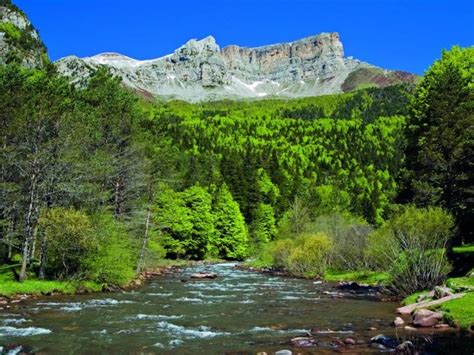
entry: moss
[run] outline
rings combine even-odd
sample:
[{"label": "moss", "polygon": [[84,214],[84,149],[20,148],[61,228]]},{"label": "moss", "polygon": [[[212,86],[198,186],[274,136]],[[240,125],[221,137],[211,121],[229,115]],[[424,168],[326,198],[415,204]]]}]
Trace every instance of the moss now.
[{"label": "moss", "polygon": [[460,328],[465,331],[474,331],[474,292],[470,292],[472,293],[467,293],[464,297],[443,303],[438,309],[445,312],[445,320],[451,324]]},{"label": "moss", "polygon": [[325,274],[324,279],[329,282],[348,281],[353,281],[361,283],[370,284],[387,284],[389,280],[389,274],[384,272],[364,271],[360,271],[338,272],[330,271]]}]

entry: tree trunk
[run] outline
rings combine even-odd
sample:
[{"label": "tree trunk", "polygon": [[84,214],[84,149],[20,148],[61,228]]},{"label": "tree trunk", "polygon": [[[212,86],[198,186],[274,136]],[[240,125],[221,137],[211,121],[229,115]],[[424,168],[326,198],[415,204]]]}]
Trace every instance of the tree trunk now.
[{"label": "tree trunk", "polygon": [[149,207],[147,209],[147,213],[145,227],[145,231],[143,240],[139,259],[137,265],[136,273],[138,274],[141,270],[142,264],[144,257],[148,240],[149,223],[150,221],[151,215],[151,211]]},{"label": "tree trunk", "polygon": [[19,281],[22,282],[26,277],[26,271],[29,258],[30,250],[30,246],[35,226],[34,224],[36,219],[34,215],[36,210],[37,198],[37,174],[33,173],[30,179],[30,186],[29,201],[27,213],[25,217],[25,226],[23,246],[22,253],[22,260],[21,269],[19,277]]},{"label": "tree trunk", "polygon": [[45,277],[45,270],[47,258],[48,250],[48,242],[46,233],[44,233],[41,245],[40,256],[40,266],[38,275],[39,279],[44,279]]}]

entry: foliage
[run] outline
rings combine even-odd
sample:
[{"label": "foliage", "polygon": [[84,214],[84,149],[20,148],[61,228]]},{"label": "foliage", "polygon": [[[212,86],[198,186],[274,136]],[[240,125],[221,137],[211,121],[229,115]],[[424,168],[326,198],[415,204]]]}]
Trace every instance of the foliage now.
[{"label": "foliage", "polygon": [[277,240],[273,243],[269,249],[270,255],[271,255],[272,265],[273,266],[280,269],[288,269],[289,265],[288,263],[290,255],[295,247],[294,240],[286,238],[288,239],[283,239]]},{"label": "foliage", "polygon": [[78,272],[80,268],[82,259],[96,248],[95,242],[92,236],[92,225],[87,215],[79,211],[61,208],[53,208],[44,211],[39,220],[38,225],[38,230],[47,243],[48,253],[45,265],[51,275],[67,277]]},{"label": "foliage", "polygon": [[324,233],[331,239],[333,247],[330,252],[329,263],[332,270],[367,270],[370,266],[365,253],[368,242],[368,235],[372,232],[373,228],[362,218],[354,216],[346,212],[347,213],[335,213],[324,215],[317,217],[313,223],[312,231]]},{"label": "foliage", "polygon": [[460,235],[466,241],[473,241],[473,232],[471,226],[474,208],[474,165],[472,164],[474,135],[474,47],[464,48],[454,47],[449,51],[444,51],[441,58],[431,66],[416,89],[411,102],[408,128],[407,167],[409,171],[406,177],[406,189],[404,199],[413,198],[416,203],[422,206],[431,205],[441,206],[451,212],[456,219]]},{"label": "foliage", "polygon": [[295,247],[288,256],[287,265],[287,269],[292,273],[296,275],[313,277],[318,275],[323,276],[326,269],[328,254],[332,245],[330,239],[323,234],[317,234],[313,235],[300,236],[295,242]]},{"label": "foliage", "polygon": [[259,203],[256,208],[254,212],[254,219],[253,223],[251,227],[252,235],[255,243],[266,243],[274,239],[277,232],[274,211],[271,205],[263,203]]},{"label": "foliage", "polygon": [[215,230],[216,234],[212,239],[210,248],[216,250],[215,256],[226,259],[242,259],[247,256],[249,244],[249,240],[247,228],[243,217],[240,211],[239,205],[234,201],[225,183],[216,193],[212,211],[214,216]]},{"label": "foliage", "polygon": [[203,259],[206,255],[212,243],[211,240],[215,238],[214,219],[212,212],[212,199],[210,195],[204,188],[197,186],[193,186],[181,192],[176,192],[168,187],[163,186],[162,190],[158,195],[155,214],[155,223],[163,236],[163,244],[167,251],[169,257],[176,258],[180,258],[185,257],[193,259]]},{"label": "foliage", "polygon": [[390,264],[390,274],[394,288],[400,295],[405,296],[424,289],[431,289],[445,280],[450,268],[446,255],[446,247],[452,235],[452,229],[454,225],[452,216],[439,208],[418,209],[412,206],[408,206],[403,213],[392,218],[381,228],[376,231],[370,236],[368,254],[374,264],[383,270]]},{"label": "foliage", "polygon": [[15,42],[19,40],[21,36],[21,30],[16,26],[12,23],[8,22],[3,22],[1,23],[0,24],[0,32],[4,32],[7,39],[8,39]]},{"label": "foliage", "polygon": [[121,222],[114,220],[110,214],[106,213],[98,214],[94,219],[94,233],[97,243],[97,248],[94,252],[87,255],[84,261],[83,270],[89,279],[101,283],[117,285],[123,285],[128,283],[135,275],[134,269],[135,263],[134,254],[126,228]]}]

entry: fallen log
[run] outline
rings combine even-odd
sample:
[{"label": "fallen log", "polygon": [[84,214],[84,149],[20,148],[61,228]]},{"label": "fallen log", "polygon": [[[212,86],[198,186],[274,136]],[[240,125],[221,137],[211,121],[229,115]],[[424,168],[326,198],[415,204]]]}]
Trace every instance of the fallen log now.
[{"label": "fallen log", "polygon": [[450,296],[444,297],[440,299],[431,301],[424,301],[401,307],[397,309],[397,313],[404,315],[409,315],[415,310],[421,308],[426,308],[444,303],[448,301],[460,298],[464,296],[466,294],[462,293],[458,293]]}]

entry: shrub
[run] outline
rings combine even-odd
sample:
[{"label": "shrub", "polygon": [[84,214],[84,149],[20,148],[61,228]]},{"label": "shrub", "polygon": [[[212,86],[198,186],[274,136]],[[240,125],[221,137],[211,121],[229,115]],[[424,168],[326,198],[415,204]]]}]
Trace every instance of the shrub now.
[{"label": "shrub", "polygon": [[108,213],[104,213],[96,216],[94,223],[94,234],[97,241],[97,249],[92,253],[90,253],[84,261],[83,268],[88,278],[94,281],[115,285],[123,285],[129,282],[135,275],[134,269],[136,260],[133,251],[128,234],[124,225],[113,219],[112,215]]},{"label": "shrub", "polygon": [[[82,212],[70,209],[60,208],[52,208],[42,213],[38,225],[38,232],[41,240],[40,253],[47,253],[45,267],[48,273],[56,277],[65,277],[73,275],[79,271],[83,257],[95,249],[96,244],[92,236],[92,225],[87,215]],[[40,257],[42,260],[46,255]]]},{"label": "shrub", "polygon": [[294,248],[294,244],[293,240],[289,239],[283,239],[273,242],[270,246],[269,250],[272,258],[273,266],[282,269],[288,268],[288,260],[292,250]]},{"label": "shrub", "polygon": [[370,236],[367,254],[375,268],[384,269],[388,267],[394,289],[401,297],[419,291],[432,288],[445,280],[450,268],[446,255],[446,247],[452,235],[454,223],[452,216],[440,208],[418,209],[409,205],[401,214],[392,218],[382,227]]},{"label": "shrub", "polygon": [[326,269],[328,254],[332,246],[330,239],[325,235],[320,233],[315,235],[308,235],[299,237],[295,242],[296,246],[292,249],[287,261],[287,267],[290,272],[296,275],[303,276],[310,276],[323,275]]},{"label": "shrub", "polygon": [[319,216],[314,223],[313,232],[322,233],[328,236],[332,242],[332,247],[328,261],[331,269],[338,270],[364,270],[369,267],[365,251],[367,247],[369,233],[374,229],[362,218],[354,216],[348,213],[333,213],[331,214]]}]

